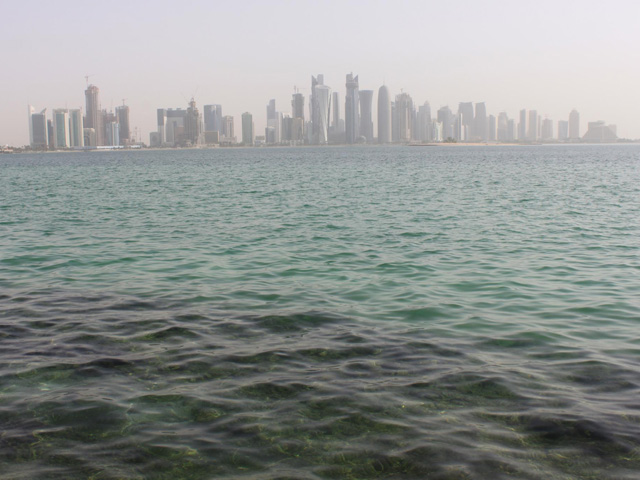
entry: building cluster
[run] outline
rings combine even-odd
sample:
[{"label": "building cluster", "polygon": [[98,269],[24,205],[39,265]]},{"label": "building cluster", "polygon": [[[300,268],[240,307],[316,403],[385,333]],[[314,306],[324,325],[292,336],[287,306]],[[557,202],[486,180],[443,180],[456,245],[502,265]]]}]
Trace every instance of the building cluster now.
[{"label": "building cluster", "polygon": [[[266,125],[264,136],[256,135],[252,113],[242,113],[242,130],[241,145],[308,145],[381,143],[482,142],[528,143],[558,141],[565,142],[582,140],[600,142],[617,140],[616,126],[592,121],[583,137],[580,133],[580,117],[576,109],[571,112],[567,120],[560,120],[555,127],[552,119],[538,115],[536,110],[521,110],[517,119],[509,118],[506,112],[500,112],[497,117],[488,113],[484,103],[461,102],[455,112],[448,106],[442,106],[433,116],[429,102],[416,106],[410,94],[402,92],[393,98],[387,86],[379,87],[377,99],[377,137],[374,132],[373,104],[374,90],[360,90],[359,77],[350,73],[346,75],[344,104],[340,102],[340,95],[325,84],[323,75],[311,76],[311,92],[306,117],[304,96],[295,88],[292,96],[290,113],[278,112],[275,99],[270,100],[266,108]],[[188,109],[158,109],[158,131],[150,133],[151,146],[229,145],[239,143],[234,133],[234,117],[222,116],[221,105],[204,105],[204,116],[200,115],[192,98]],[[344,105],[344,118],[340,115]]]},{"label": "building cluster", "polygon": [[[296,87],[292,96],[290,113],[277,111],[275,99],[270,100],[266,108],[266,127],[263,135],[256,135],[252,113],[242,113],[240,141],[236,135],[233,116],[223,116],[221,104],[207,104],[200,112],[193,97],[186,108],[162,108],[157,110],[157,130],[150,133],[150,147],[184,147],[206,145],[303,145],[395,143],[480,142],[526,143],[547,142],[609,142],[617,140],[616,127],[602,122],[590,122],[586,133],[581,135],[579,113],[574,109],[565,120],[559,120],[555,126],[552,119],[539,115],[536,110],[520,110],[518,118],[510,118],[505,111],[496,116],[487,113],[486,103],[461,102],[455,112],[448,106],[440,107],[433,116],[429,101],[417,106],[409,94],[402,91],[393,98],[386,84],[377,91],[377,127],[374,131],[374,90],[361,90],[358,76],[350,73],[346,75],[344,103],[340,101],[340,94],[326,85],[322,74],[311,77],[311,91],[307,110],[304,96]],[[98,86],[88,84],[85,93],[85,115],[81,109],[54,109],[48,119],[46,109],[38,113],[29,105],[29,121],[30,143],[33,149],[89,148],[114,148],[133,145],[129,119],[129,107],[123,104],[111,112],[101,108]]]},{"label": "building cluster", "polygon": [[62,149],[114,148],[132,145],[134,141],[131,135],[129,108],[126,104],[116,107],[115,112],[101,108],[99,87],[92,85],[87,85],[85,92],[85,115],[81,108],[74,109],[62,108],[52,109],[50,119],[47,114],[47,109],[38,112],[29,104],[28,109],[28,114],[30,141],[31,148],[35,150]]}]

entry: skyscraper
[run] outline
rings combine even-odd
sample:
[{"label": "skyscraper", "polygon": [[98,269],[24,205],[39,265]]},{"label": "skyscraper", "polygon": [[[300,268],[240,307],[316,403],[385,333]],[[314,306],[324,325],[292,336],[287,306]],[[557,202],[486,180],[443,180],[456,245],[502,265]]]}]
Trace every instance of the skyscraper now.
[{"label": "skyscraper", "polygon": [[81,109],[73,109],[69,111],[69,121],[70,143],[71,147],[84,147],[84,133],[83,118]]},{"label": "skyscraper", "polygon": [[67,148],[71,147],[69,129],[69,113],[67,109],[54,109],[52,117],[54,137],[54,148]]},{"label": "skyscraper", "polygon": [[529,110],[528,121],[527,139],[531,141],[537,141],[539,137],[538,132],[538,115],[536,110]]},{"label": "skyscraper", "polygon": [[223,136],[222,143],[236,143],[236,139],[234,129],[234,116],[224,116],[222,119],[222,138]]},{"label": "skyscraper", "polygon": [[246,146],[253,146],[255,137],[254,132],[254,126],[252,116],[250,112],[246,112],[242,114],[242,143]]},{"label": "skyscraper", "polygon": [[312,76],[312,81],[310,105],[311,127],[311,141],[315,144],[326,144],[328,141],[328,126],[330,110],[330,88],[324,85],[324,78],[321,73],[316,77]]},{"label": "skyscraper", "polygon": [[304,142],[304,127],[305,123],[304,118],[304,95],[296,91],[292,97],[292,117],[291,140],[294,144],[298,144]]},{"label": "skyscraper", "polygon": [[416,140],[423,142],[427,142],[431,141],[432,134],[431,123],[431,111],[429,102],[425,102],[424,105],[419,106],[418,110],[417,119],[417,131]]},{"label": "skyscraper", "polygon": [[131,137],[129,115],[129,107],[123,104],[123,105],[116,107],[116,119],[119,125],[119,135],[120,145],[128,145],[131,141]]},{"label": "skyscraper", "polygon": [[524,110],[521,110],[519,115],[520,119],[518,126],[518,140],[522,142],[526,140],[527,136],[527,123],[526,121],[527,113],[526,109],[522,109]]},{"label": "skyscraper", "polygon": [[392,139],[392,116],[390,94],[386,85],[384,85],[379,88],[378,95],[378,143],[391,143]]},{"label": "skyscraper", "polygon": [[298,92],[297,92],[292,95],[292,116],[295,120],[295,118],[299,118],[303,120],[303,123],[305,118],[304,111],[304,95]]},{"label": "skyscraper", "polygon": [[442,137],[444,141],[453,137],[453,128],[454,118],[452,110],[448,106],[444,106],[439,109],[437,113],[437,119],[442,125]]},{"label": "skyscraper", "polygon": [[364,138],[367,143],[372,143],[374,136],[372,116],[372,110],[373,90],[363,90],[359,91],[360,109],[360,136]]},{"label": "skyscraper", "polygon": [[267,121],[272,120],[276,118],[276,103],[275,99],[271,99],[268,104],[267,107]]},{"label": "skyscraper", "polygon": [[119,124],[115,121],[111,121],[105,124],[106,137],[105,135],[105,143],[110,146],[118,146],[120,145],[119,141],[120,137],[119,128]]},{"label": "skyscraper", "polygon": [[580,138],[580,116],[578,112],[574,108],[571,112],[569,116],[569,122],[568,126],[569,132],[569,139],[576,140]]},{"label": "skyscraper", "polygon": [[473,132],[473,139],[476,140],[485,141],[489,139],[489,127],[485,103],[481,102],[482,103],[476,103],[475,108],[475,114]]},{"label": "skyscraper", "polygon": [[189,103],[185,118],[185,129],[184,127],[185,143],[193,145],[197,145],[202,143],[201,135],[202,129],[202,119],[193,97],[192,97]]},{"label": "skyscraper", "polygon": [[206,132],[218,132],[222,135],[222,109],[221,105],[215,104],[210,105],[204,105],[204,127]]},{"label": "skyscraper", "polygon": [[507,125],[507,137],[508,141],[512,142],[516,140],[516,126],[515,119],[509,119]]},{"label": "skyscraper", "polygon": [[540,136],[542,140],[549,140],[553,139],[553,122],[550,118],[545,118],[542,122],[541,134]]},{"label": "skyscraper", "polygon": [[[468,141],[475,138],[474,125],[474,108],[472,102],[460,102],[458,110],[459,128],[456,137],[459,140]],[[485,121],[486,119],[486,110],[485,112]]]},{"label": "skyscraper", "polygon": [[358,76],[354,77],[352,73],[346,75],[345,115],[345,123],[346,143],[351,144],[356,143],[360,134],[359,87]]},{"label": "skyscraper", "polygon": [[279,112],[276,112],[276,103],[275,99],[271,99],[268,104],[266,109],[267,111],[267,126],[265,129],[265,140],[267,144],[275,144],[280,143],[281,140],[280,135],[281,125]]},{"label": "skyscraper", "polygon": [[568,121],[564,120],[559,120],[557,126],[557,128],[558,140],[562,141],[566,141],[568,139],[569,135],[569,129],[568,125],[569,125]]},{"label": "skyscraper", "polygon": [[328,133],[330,109],[330,88],[324,85],[317,85],[315,91],[316,102],[317,126],[317,130],[315,140],[316,144],[328,144]]},{"label": "skyscraper", "polygon": [[508,134],[508,127],[509,119],[506,112],[500,112],[498,116],[497,127],[497,140],[500,142],[505,142],[510,140]]},{"label": "skyscraper", "polygon": [[320,74],[316,77],[312,75],[311,80],[311,93],[309,101],[309,106],[311,129],[310,135],[311,139],[311,143],[317,143],[318,129],[319,120],[317,119],[319,110],[317,104],[317,99],[316,90],[317,86],[323,84],[323,76],[324,75]]},{"label": "skyscraper", "polygon": [[34,108],[30,105],[28,106],[29,120],[30,146],[34,149],[47,149],[49,145],[48,138],[48,131],[46,114],[47,108],[43,109],[40,113],[35,113]]},{"label": "skyscraper", "polygon": [[344,121],[341,117],[340,103],[339,96],[339,92],[333,92],[332,97],[332,120],[331,127],[333,135],[338,135],[344,133],[345,125]]},{"label": "skyscraper", "polygon": [[114,112],[109,112],[104,108],[101,113],[102,135],[103,145],[107,145],[111,146],[120,144],[118,143],[113,143],[112,139],[112,135],[113,129],[107,125],[113,122],[113,123],[117,123],[117,119]]},{"label": "skyscraper", "polygon": [[489,115],[487,125],[488,123],[488,127],[487,140],[494,142],[496,141],[497,135],[497,120],[495,116],[493,115]]},{"label": "skyscraper", "polygon": [[85,91],[86,110],[85,108],[86,115],[84,122],[84,128],[94,128],[96,135],[96,145],[104,145],[102,115],[99,97],[99,88],[94,85],[89,85]]},{"label": "skyscraper", "polygon": [[413,120],[413,101],[409,94],[403,92],[396,96],[395,107],[395,113],[398,129],[398,142],[410,142],[412,138]]}]

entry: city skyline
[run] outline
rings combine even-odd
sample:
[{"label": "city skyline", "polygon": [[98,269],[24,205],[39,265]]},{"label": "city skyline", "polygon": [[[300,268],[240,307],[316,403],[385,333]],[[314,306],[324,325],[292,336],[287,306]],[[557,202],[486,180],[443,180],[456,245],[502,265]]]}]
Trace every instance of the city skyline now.
[{"label": "city skyline", "polygon": [[[30,142],[24,119],[25,105],[33,105],[35,110],[84,107],[85,76],[100,89],[103,109],[115,111],[125,97],[131,112],[131,131],[137,126],[145,143],[156,128],[155,110],[165,105],[184,109],[193,96],[200,106],[219,103],[238,125],[243,112],[252,112],[257,136],[266,129],[265,102],[275,98],[277,105],[289,104],[295,86],[308,102],[310,97],[309,73],[322,72],[327,86],[340,93],[341,115],[344,119],[345,73],[359,75],[359,89],[377,91],[382,84],[388,85],[392,100],[403,91],[410,94],[417,106],[429,101],[433,115],[445,104],[455,111],[460,102],[484,103],[495,116],[504,110],[514,119],[523,107],[558,121],[576,107],[584,122],[603,120],[617,125],[619,138],[640,138],[640,125],[635,120],[635,105],[640,105],[638,35],[632,20],[640,15],[640,4],[616,0],[605,6],[595,2],[541,2],[535,9],[499,2],[460,2],[454,7],[432,2],[328,2],[309,19],[307,2],[245,2],[242,9],[222,2],[194,2],[188,10],[163,1],[152,4],[115,2],[108,10],[72,0],[55,5],[28,3],[8,7],[1,38],[9,47],[2,61],[9,67],[0,82],[4,94],[0,102],[0,143],[20,146]],[[157,43],[163,25],[171,28],[172,42]],[[377,130],[377,99],[374,95],[372,116]],[[209,27],[210,20],[222,18],[215,30]],[[224,37],[232,40],[226,47],[219,41]],[[329,27],[332,35],[322,33]]]},{"label": "city skyline", "polygon": [[[600,121],[587,122],[586,130],[581,127],[579,111],[573,109],[566,120],[554,120],[538,114],[536,110],[520,109],[518,123],[505,112],[488,115],[485,102],[459,102],[456,114],[446,105],[439,109],[433,118],[429,101],[419,106],[408,93],[401,91],[392,103],[387,85],[380,86],[377,103],[379,112],[375,131],[373,119],[373,90],[359,90],[359,76],[348,73],[345,85],[345,120],[340,117],[340,96],[324,83],[324,74],[311,75],[312,96],[309,100],[309,121],[305,122],[304,96],[296,88],[291,100],[291,113],[279,112],[274,98],[266,106],[266,127],[263,136],[256,133],[252,112],[243,112],[241,124],[241,141],[234,135],[234,116],[222,116],[222,104],[206,104],[202,114],[193,96],[186,108],[157,108],[157,130],[150,132],[148,145],[152,147],[215,145],[309,145],[373,143],[492,142],[503,143],[560,142],[575,141],[609,142],[618,140],[616,125]],[[129,107],[123,103],[115,112],[101,108],[99,87],[87,84],[85,92],[86,114],[82,115],[82,109],[52,109],[51,119],[46,118],[47,109],[37,112],[33,106],[28,105],[28,128],[31,149],[54,149],[139,146],[145,144],[144,139],[130,133]]]}]

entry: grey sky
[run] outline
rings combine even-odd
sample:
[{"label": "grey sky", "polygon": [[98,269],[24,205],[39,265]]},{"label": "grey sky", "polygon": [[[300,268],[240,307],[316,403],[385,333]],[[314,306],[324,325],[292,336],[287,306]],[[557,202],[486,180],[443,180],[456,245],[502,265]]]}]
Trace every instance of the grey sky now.
[{"label": "grey sky", "polygon": [[460,101],[486,102],[488,112],[496,115],[504,110],[515,119],[520,108],[534,109],[554,120],[567,119],[572,107],[580,111],[583,134],[588,121],[602,120],[617,124],[620,137],[640,138],[640,122],[635,111],[640,108],[640,2],[634,0],[601,2],[593,0],[485,1],[305,1],[200,1],[178,2],[174,0],[90,2],[61,0],[56,2],[4,0],[1,35],[3,73],[0,77],[0,144],[28,144],[27,103],[37,108],[84,107],[85,74],[100,88],[102,108],[120,105],[124,97],[131,108],[131,124],[140,128],[147,143],[149,130],[155,130],[157,107],[184,107],[193,93],[199,106],[210,103],[222,103],[224,115],[233,115],[239,137],[241,112],[253,112],[257,135],[264,131],[267,102],[275,97],[278,111],[289,113],[294,84],[308,97],[311,74],[324,73],[326,83],[344,99],[346,73],[359,74],[361,89],[378,89],[384,80],[394,96],[404,88],[418,105],[428,99],[434,112],[446,103],[454,109]]}]

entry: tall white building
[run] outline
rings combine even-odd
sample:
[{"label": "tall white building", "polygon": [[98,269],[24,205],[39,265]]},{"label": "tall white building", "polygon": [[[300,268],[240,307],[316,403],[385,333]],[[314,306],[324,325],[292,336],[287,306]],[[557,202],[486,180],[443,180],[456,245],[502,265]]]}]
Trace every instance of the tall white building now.
[{"label": "tall white building", "polygon": [[505,142],[510,141],[508,134],[508,126],[509,120],[508,116],[506,112],[500,112],[498,116],[497,125],[497,140],[500,142]]},{"label": "tall white building", "polygon": [[569,134],[569,139],[576,140],[580,138],[580,117],[578,112],[574,108],[571,112],[569,116],[569,122],[568,126]]},{"label": "tall white building", "polygon": [[442,137],[444,141],[450,138],[453,138],[454,134],[453,128],[454,122],[454,116],[452,110],[448,106],[444,106],[439,109],[437,113],[437,120],[441,123],[442,127]]},{"label": "tall white building", "polygon": [[339,134],[344,132],[344,121],[340,118],[340,113],[339,92],[333,92],[332,97],[332,122],[331,126],[334,134]]},{"label": "tall white building", "polygon": [[315,114],[317,119],[316,144],[328,144],[328,136],[331,90],[328,86],[322,85],[317,85],[315,88],[315,107],[316,109]]},{"label": "tall white building", "polygon": [[429,102],[425,102],[424,105],[419,106],[418,110],[417,119],[417,132],[416,139],[422,142],[427,142],[431,141],[432,136],[431,121],[431,110]]},{"label": "tall white building", "polygon": [[489,129],[488,120],[485,103],[481,102],[475,104],[475,112],[473,132],[473,139],[478,140],[485,141],[489,139]]},{"label": "tall white building", "polygon": [[389,90],[385,84],[379,88],[378,95],[378,143],[391,143],[392,139],[392,114],[390,96]]},{"label": "tall white building", "polygon": [[413,122],[413,102],[409,94],[405,93],[402,93],[396,96],[395,106],[396,108],[396,117],[398,128],[398,142],[410,142],[412,138]]},{"label": "tall white building", "polygon": [[311,143],[318,144],[324,144],[328,143],[328,127],[330,108],[330,88],[324,85],[324,78],[321,73],[316,77],[312,76],[312,82],[310,104],[311,130],[309,133]]},{"label": "tall white building", "polygon": [[360,111],[360,136],[364,138],[367,143],[372,143],[374,136],[372,114],[372,110],[373,90],[363,90],[359,91]]},{"label": "tall white building", "polygon": [[569,133],[568,121],[564,120],[559,120],[557,124],[557,130],[558,140],[562,141],[566,141],[568,138]]},{"label": "tall white building", "polygon": [[528,113],[528,120],[527,139],[531,141],[535,141],[539,139],[538,128],[538,115],[536,110],[530,110]]},{"label": "tall white building", "polygon": [[346,75],[345,117],[345,121],[346,143],[351,144],[355,144],[360,134],[360,115],[359,108],[360,104],[359,99],[359,83],[357,74],[354,78],[352,73]]}]

